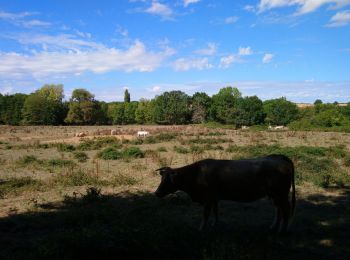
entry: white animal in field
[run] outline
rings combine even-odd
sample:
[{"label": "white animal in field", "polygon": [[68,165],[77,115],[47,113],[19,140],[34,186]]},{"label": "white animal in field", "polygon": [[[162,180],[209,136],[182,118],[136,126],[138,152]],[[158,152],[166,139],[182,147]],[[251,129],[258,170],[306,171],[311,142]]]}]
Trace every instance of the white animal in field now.
[{"label": "white animal in field", "polygon": [[79,132],[75,134],[75,137],[83,137],[87,135],[83,132]]},{"label": "white animal in field", "polygon": [[110,134],[112,135],[116,135],[117,134],[117,130],[113,129],[114,130],[111,130]]},{"label": "white animal in field", "polygon": [[277,130],[283,130],[285,127],[282,125],[278,126],[275,126],[274,129]]},{"label": "white animal in field", "polygon": [[149,132],[147,131],[138,131],[137,134],[138,137],[145,137],[149,135]]},{"label": "white animal in field", "polygon": [[249,129],[249,126],[242,126],[241,129],[244,130]]}]

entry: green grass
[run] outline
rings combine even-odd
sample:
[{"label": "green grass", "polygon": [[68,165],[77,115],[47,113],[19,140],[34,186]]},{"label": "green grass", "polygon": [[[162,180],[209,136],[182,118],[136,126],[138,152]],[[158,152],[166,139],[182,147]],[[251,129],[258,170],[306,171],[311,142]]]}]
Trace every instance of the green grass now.
[{"label": "green grass", "polygon": [[0,198],[4,198],[7,195],[18,195],[24,192],[33,191],[43,191],[44,189],[44,185],[42,181],[37,180],[33,179],[30,177],[23,177],[21,178],[11,178],[4,180],[0,181]]},{"label": "green grass", "polygon": [[80,151],[77,151],[73,153],[75,159],[82,163],[87,161],[89,159],[88,155],[84,152]]},{"label": "green grass", "polygon": [[76,150],[74,149],[76,149],[74,145],[62,143],[58,143],[60,144],[57,144],[57,150],[60,152],[71,152]]},{"label": "green grass", "polygon": [[174,146],[173,150],[178,153],[182,154],[186,154],[190,153],[190,150],[188,148],[180,146]]},{"label": "green grass", "polygon": [[83,151],[94,150],[98,150],[104,147],[113,145],[120,148],[122,145],[120,140],[114,137],[101,137],[93,139],[88,139],[84,140],[76,147],[78,151],[79,150]]}]

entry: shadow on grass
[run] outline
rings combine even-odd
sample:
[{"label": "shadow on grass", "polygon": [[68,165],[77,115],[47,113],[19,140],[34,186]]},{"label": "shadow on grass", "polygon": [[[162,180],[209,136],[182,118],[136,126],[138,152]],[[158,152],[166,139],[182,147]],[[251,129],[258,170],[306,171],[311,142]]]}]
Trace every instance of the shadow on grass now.
[{"label": "shadow on grass", "polygon": [[299,200],[291,234],[285,237],[270,234],[268,228],[273,216],[273,209],[268,200],[247,204],[224,202],[220,204],[221,223],[214,229],[199,233],[198,228],[201,219],[202,209],[199,205],[193,204],[186,195],[180,193],[161,200],[149,193],[122,193],[111,196],[101,195],[79,198],[70,198],[59,204],[50,204],[40,205],[40,211],[14,215],[0,219],[0,259],[36,258],[85,258],[138,259],[329,259],[347,259],[350,255],[350,190],[343,190],[342,195],[329,197],[323,195],[311,196]]}]

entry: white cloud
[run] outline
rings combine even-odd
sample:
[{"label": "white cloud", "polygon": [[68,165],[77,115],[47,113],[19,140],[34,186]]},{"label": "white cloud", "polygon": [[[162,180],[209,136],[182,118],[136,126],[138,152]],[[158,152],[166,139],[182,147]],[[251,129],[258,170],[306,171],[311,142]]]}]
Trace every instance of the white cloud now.
[{"label": "white cloud", "polygon": [[225,69],[230,67],[232,63],[239,63],[243,61],[237,56],[235,55],[229,55],[224,57],[223,56],[220,60],[220,64],[219,67]]},{"label": "white cloud", "polygon": [[194,4],[200,2],[200,0],[183,0],[183,4],[185,8],[186,7],[191,4]]},{"label": "white cloud", "polygon": [[254,54],[253,53],[251,49],[251,47],[247,46],[249,47],[239,47],[239,49],[238,54],[242,56],[246,56]]},{"label": "white cloud", "polygon": [[149,72],[154,70],[159,67],[166,58],[173,54],[173,51],[169,48],[157,53],[147,51],[145,45],[139,41],[135,41],[128,49],[124,50],[113,48],[102,47],[85,50],[71,51],[73,50],[47,51],[37,52],[31,55],[26,55],[14,52],[0,53],[0,76],[4,78],[20,78],[31,77],[38,79],[49,77],[58,77],[68,75],[78,75],[85,72],[99,73],[103,73],[111,71],[117,71],[130,72],[134,71],[145,72]]},{"label": "white cloud", "polygon": [[51,23],[35,19],[29,20],[25,20],[25,18],[35,15],[39,14],[38,13],[32,12],[11,13],[0,11],[0,19],[10,22],[18,26],[22,26],[27,28],[32,27],[36,27],[40,26],[43,27],[47,27],[51,25]]},{"label": "white cloud", "polygon": [[152,1],[152,3],[150,7],[144,10],[145,13],[147,13],[160,16],[163,18],[171,18],[172,14],[173,16],[173,11],[171,8],[164,4],[162,4],[156,1]]},{"label": "white cloud", "polygon": [[151,89],[149,89],[149,91],[155,93],[159,93],[161,91],[161,87],[159,86],[155,86]]},{"label": "white cloud", "polygon": [[208,43],[207,46],[207,48],[200,49],[195,51],[195,53],[201,55],[205,55],[209,56],[214,55],[217,51],[217,44],[213,43]]},{"label": "white cloud", "polygon": [[350,4],[350,0],[260,0],[260,1],[257,7],[259,12],[263,12],[270,9],[291,6],[298,6],[298,10],[297,10],[296,14],[304,14],[312,12],[324,5],[327,5],[331,7],[329,8],[335,9],[343,7],[349,4]]},{"label": "white cloud", "polygon": [[233,16],[225,18],[224,23],[226,24],[230,24],[234,23],[238,21],[239,17],[235,16]]},{"label": "white cloud", "polygon": [[183,58],[179,58],[174,62],[173,67],[175,71],[187,71],[193,69],[201,70],[208,69],[212,68],[213,67],[209,62],[208,58],[191,58],[187,59]]},{"label": "white cloud", "polygon": [[272,60],[274,56],[274,55],[270,53],[266,53],[263,57],[262,62],[265,63],[270,63]]},{"label": "white cloud", "polygon": [[330,27],[338,27],[347,25],[350,21],[350,10],[346,10],[346,11],[337,12],[330,20],[328,24],[325,26]]},{"label": "white cloud", "polygon": [[246,5],[246,7],[245,5],[243,9],[246,11],[251,12],[255,12],[256,10],[255,6],[251,5]]}]

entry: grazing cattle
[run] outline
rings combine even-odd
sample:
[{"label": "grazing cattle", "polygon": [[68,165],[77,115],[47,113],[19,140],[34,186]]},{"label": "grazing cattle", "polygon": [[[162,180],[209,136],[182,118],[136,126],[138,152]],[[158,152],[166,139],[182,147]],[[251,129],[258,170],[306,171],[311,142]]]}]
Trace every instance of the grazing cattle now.
[{"label": "grazing cattle", "polygon": [[281,126],[275,126],[274,129],[277,130],[283,130],[285,128],[282,124]]},{"label": "grazing cattle", "polygon": [[149,135],[149,132],[147,131],[138,131],[137,134],[138,137],[145,137]]},{"label": "grazing cattle", "polygon": [[[161,177],[161,182],[158,188],[155,192],[155,195],[161,198],[169,194],[180,190],[185,192],[190,196],[193,201],[198,202],[204,205],[204,216],[200,228],[201,229],[205,228],[212,210],[215,216],[215,223],[217,223],[218,217],[218,200],[229,200],[241,202],[251,202],[267,196],[272,200],[276,210],[275,220],[271,227],[273,231],[287,232],[289,217],[294,213],[295,202],[294,165],[288,157],[281,155],[270,155],[268,156],[259,158],[242,160],[223,160],[205,159],[183,167],[177,168],[164,167],[159,169]],[[289,199],[289,192],[292,185],[292,193],[291,206]]]},{"label": "grazing cattle", "polygon": [[250,129],[249,128],[249,126],[242,126],[241,129],[244,130]]},{"label": "grazing cattle", "polygon": [[117,135],[117,130],[113,129],[112,131],[111,129],[110,135]]}]

